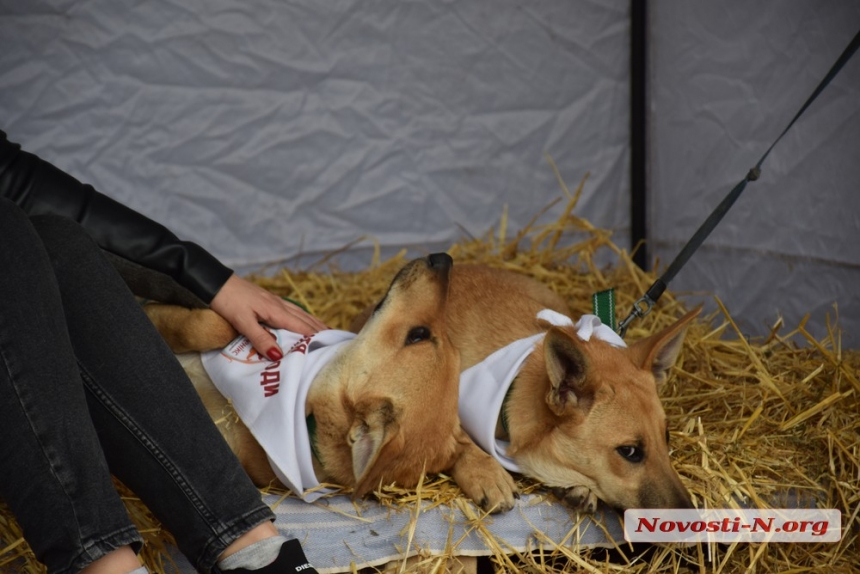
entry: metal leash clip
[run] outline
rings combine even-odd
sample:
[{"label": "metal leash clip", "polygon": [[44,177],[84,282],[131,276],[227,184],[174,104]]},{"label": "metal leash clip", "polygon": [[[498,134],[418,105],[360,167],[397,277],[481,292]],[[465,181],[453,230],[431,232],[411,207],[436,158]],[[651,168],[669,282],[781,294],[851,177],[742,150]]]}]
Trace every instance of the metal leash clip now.
[{"label": "metal leash clip", "polygon": [[666,289],[666,282],[662,279],[657,279],[650,287],[647,291],[641,298],[634,302],[633,307],[629,315],[619,324],[618,333],[623,339],[630,323],[637,318],[643,318],[649,314],[660,297]]},{"label": "metal leash clip", "polygon": [[643,318],[649,314],[654,306],[655,302],[646,295],[635,301],[630,314],[618,325],[618,333],[622,338],[625,336],[628,326],[635,318]]}]

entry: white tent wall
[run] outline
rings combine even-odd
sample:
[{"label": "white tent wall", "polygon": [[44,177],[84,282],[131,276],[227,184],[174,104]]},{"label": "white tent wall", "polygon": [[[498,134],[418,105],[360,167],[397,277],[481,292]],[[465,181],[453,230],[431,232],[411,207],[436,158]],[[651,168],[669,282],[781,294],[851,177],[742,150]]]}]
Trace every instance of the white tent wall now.
[{"label": "white tent wall", "polygon": [[[860,28],[860,2],[837,0],[791,0],[704,2],[664,0],[649,2],[649,158],[650,246],[665,268],[716,205],[749,170],[788,123]],[[674,290],[718,294],[747,335],[764,335],[780,315],[791,330],[810,312],[807,328],[819,337],[826,332],[826,315],[835,320],[837,307],[845,347],[860,345],[860,75],[860,57],[857,53],[764,162],[761,179],[750,184],[720,225],[669,286]]]},{"label": "white tent wall", "polygon": [[[544,154],[553,156],[569,186],[591,174],[578,212],[599,226],[616,230],[615,240],[626,248],[629,223],[629,5],[627,1],[457,2],[166,0],[0,1],[0,126],[10,139],[202,245],[242,273],[280,262],[303,266],[350,244],[340,263],[347,268],[367,265],[373,240],[389,255],[406,246],[416,253],[443,249],[467,233],[479,236],[497,224],[507,205],[510,231],[520,228],[561,192]],[[860,26],[860,3],[839,0],[697,3],[665,0],[649,2],[649,241],[652,253],[667,265],[706,216],[771,143]],[[733,210],[670,286],[674,290],[717,293],[748,333],[761,334],[781,314],[792,327],[809,311],[812,331],[821,334],[835,302],[850,343],[860,342],[860,211],[856,194],[860,176],[860,56],[855,58],[767,159],[762,179],[750,185]]]},{"label": "white tent wall", "polygon": [[[563,2],[314,1],[176,0],[94,0],[90,1],[0,0],[0,127],[15,142],[210,250],[227,264],[245,273],[279,261],[304,266],[365,236],[340,262],[342,267],[366,266],[374,239],[389,256],[405,246],[417,254],[446,248],[466,234],[480,236],[498,224],[507,205],[509,230],[515,231],[563,193],[544,154],[552,156],[571,188],[590,172],[579,212],[598,225],[618,230],[619,242],[627,245],[629,198],[629,8],[627,0]],[[555,219],[561,208],[546,215],[544,221]]]}]

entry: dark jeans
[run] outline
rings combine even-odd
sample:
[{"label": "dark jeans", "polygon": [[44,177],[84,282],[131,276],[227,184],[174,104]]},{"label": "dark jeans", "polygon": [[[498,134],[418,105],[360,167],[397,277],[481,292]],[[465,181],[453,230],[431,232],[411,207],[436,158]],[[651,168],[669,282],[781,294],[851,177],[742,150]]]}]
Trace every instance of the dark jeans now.
[{"label": "dark jeans", "polygon": [[14,204],[0,197],[0,494],[17,518],[38,559],[53,572],[75,572],[111,550],[127,544],[138,547],[141,542],[109,477],[112,472],[139,496],[176,539],[180,549],[201,572],[209,571],[224,548],[241,534],[273,516],[212,423],[184,372],[99,248],[75,222],[55,216],[28,217]]}]

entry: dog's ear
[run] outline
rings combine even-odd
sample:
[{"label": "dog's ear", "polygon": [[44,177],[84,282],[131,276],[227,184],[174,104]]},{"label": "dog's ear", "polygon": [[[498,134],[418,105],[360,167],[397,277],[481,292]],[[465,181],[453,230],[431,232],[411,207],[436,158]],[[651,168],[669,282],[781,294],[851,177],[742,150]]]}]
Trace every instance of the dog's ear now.
[{"label": "dog's ear", "polygon": [[686,329],[690,321],[700,313],[703,306],[699,305],[667,328],[635,343],[629,348],[634,361],[640,368],[651,371],[658,386],[665,382],[668,376],[668,371],[674,364],[681,350]]},{"label": "dog's ear", "polygon": [[374,468],[384,449],[399,432],[398,411],[389,398],[378,398],[369,401],[359,407],[355,421],[350,430],[348,437],[352,452],[353,470],[356,481],[355,494],[356,498],[362,496],[375,486],[381,475],[381,471]]},{"label": "dog's ear", "polygon": [[551,411],[560,416],[570,408],[588,410],[593,403],[595,390],[588,382],[588,360],[573,336],[563,330],[553,326],[548,331],[544,341],[544,352],[547,370],[551,385],[546,399]]}]

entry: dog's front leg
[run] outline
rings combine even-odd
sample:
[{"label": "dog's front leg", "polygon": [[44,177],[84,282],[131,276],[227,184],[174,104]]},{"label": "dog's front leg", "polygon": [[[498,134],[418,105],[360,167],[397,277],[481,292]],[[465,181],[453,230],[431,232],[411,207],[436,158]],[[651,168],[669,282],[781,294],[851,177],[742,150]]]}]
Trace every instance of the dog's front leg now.
[{"label": "dog's front leg", "polygon": [[153,303],[149,303],[142,308],[174,353],[199,352],[223,348],[239,334],[235,330],[226,320],[216,313],[208,309],[190,309],[178,306]]},{"label": "dog's front leg", "polygon": [[477,446],[461,427],[456,438],[459,449],[459,454],[451,470],[452,477],[462,491],[485,511],[492,513],[504,512],[513,508],[515,501],[519,496],[518,490],[512,476],[503,468],[501,464]]}]

